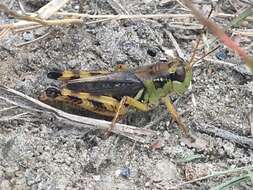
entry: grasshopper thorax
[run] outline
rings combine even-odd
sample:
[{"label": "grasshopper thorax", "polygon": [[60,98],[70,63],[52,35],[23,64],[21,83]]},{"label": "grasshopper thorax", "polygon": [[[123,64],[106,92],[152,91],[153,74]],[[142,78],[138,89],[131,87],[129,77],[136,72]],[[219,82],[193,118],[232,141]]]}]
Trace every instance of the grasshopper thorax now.
[{"label": "grasshopper thorax", "polygon": [[160,75],[159,75],[153,79],[153,82],[159,82],[163,83],[167,81],[176,81],[183,82],[185,80],[186,70],[184,66],[185,65],[180,65],[176,67],[176,70],[170,71],[165,74],[164,73]]},{"label": "grasshopper thorax", "polygon": [[[156,104],[162,98],[171,94],[171,93],[182,94],[187,90],[190,85],[192,77],[192,73],[191,69],[190,64],[186,63],[183,61],[176,59],[166,63],[161,63],[153,65],[151,65],[148,69],[146,73],[149,73],[149,75],[145,75],[141,72],[137,73],[140,74],[137,76],[142,76],[142,80],[144,84],[145,88],[144,94],[144,100],[147,102]],[[145,80],[143,80],[144,78],[145,76]]]},{"label": "grasshopper thorax", "polygon": [[[167,83],[167,86],[172,86],[168,88],[171,88],[170,91],[175,92],[178,94],[183,94],[189,87],[191,83],[192,77],[192,68],[190,64],[188,63],[186,63],[182,60],[177,60],[179,59],[172,61],[172,63],[169,63],[170,67],[168,71],[168,73],[170,81]],[[172,85],[168,85],[169,83]]]},{"label": "grasshopper thorax", "polygon": [[162,90],[167,94],[171,92],[175,92],[179,94],[181,94],[185,92],[188,88],[191,82],[192,76],[192,71],[190,64],[186,63],[183,61],[178,59],[174,59],[167,63],[162,63],[157,65],[153,67],[153,72],[157,74],[152,78],[152,81],[156,88],[164,89]]}]

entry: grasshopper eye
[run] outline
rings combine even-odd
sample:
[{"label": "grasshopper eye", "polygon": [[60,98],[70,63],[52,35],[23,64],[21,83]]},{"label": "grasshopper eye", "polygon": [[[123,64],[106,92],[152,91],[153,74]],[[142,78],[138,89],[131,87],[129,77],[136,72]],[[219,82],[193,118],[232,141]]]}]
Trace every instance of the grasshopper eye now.
[{"label": "grasshopper eye", "polygon": [[185,68],[183,66],[179,66],[181,67],[178,67],[175,73],[173,79],[174,77],[174,80],[181,82],[183,82],[185,79]]}]

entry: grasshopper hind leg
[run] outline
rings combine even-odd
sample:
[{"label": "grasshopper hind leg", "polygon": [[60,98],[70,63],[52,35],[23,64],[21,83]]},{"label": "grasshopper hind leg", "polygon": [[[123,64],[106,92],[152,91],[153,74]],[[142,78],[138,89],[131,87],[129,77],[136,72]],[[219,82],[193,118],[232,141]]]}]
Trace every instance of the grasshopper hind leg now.
[{"label": "grasshopper hind leg", "polygon": [[61,92],[60,89],[59,89],[56,87],[48,87],[39,97],[38,99],[43,102],[47,103],[49,100],[53,100],[56,99],[56,98],[61,96]]},{"label": "grasshopper hind leg", "polygon": [[66,96],[62,95],[61,90],[55,87],[48,87],[43,94],[39,96],[39,100],[48,104],[51,105],[58,107],[64,107],[64,103],[67,107],[67,105],[75,106],[78,105],[82,103],[82,100],[77,97]]},{"label": "grasshopper hind leg", "polygon": [[107,110],[101,110],[100,108],[101,113],[95,112],[99,110],[95,109],[102,103],[98,102],[101,100],[91,100],[86,98],[80,97],[79,96],[75,94],[71,94],[67,95],[61,90],[55,87],[49,87],[39,96],[39,100],[47,104],[52,106],[70,113],[73,114],[89,117],[92,117],[98,119],[102,119],[106,120],[111,121],[114,116],[115,113]]},{"label": "grasshopper hind leg", "polygon": [[[107,116],[113,118],[116,112],[119,105],[119,101],[116,99],[112,97],[108,96],[96,96],[89,93],[81,92],[75,92],[70,90],[66,88],[65,88],[61,90],[62,95],[65,97],[72,97],[80,99],[82,102],[79,103],[78,106],[82,107],[82,108],[95,113],[101,115]],[[125,114],[125,109],[121,110],[119,114],[120,116]]]},{"label": "grasshopper hind leg", "polygon": [[82,99],[79,98],[74,96],[63,96],[61,92],[62,91],[55,87],[50,87],[48,88],[47,88],[45,92],[46,92],[46,96],[52,98],[56,99],[57,100],[67,101],[65,102],[75,104],[77,105],[82,103]]},{"label": "grasshopper hind leg", "polygon": [[46,89],[45,92],[48,97],[55,98],[60,95],[61,95],[61,93],[59,89],[55,87],[50,87]]}]

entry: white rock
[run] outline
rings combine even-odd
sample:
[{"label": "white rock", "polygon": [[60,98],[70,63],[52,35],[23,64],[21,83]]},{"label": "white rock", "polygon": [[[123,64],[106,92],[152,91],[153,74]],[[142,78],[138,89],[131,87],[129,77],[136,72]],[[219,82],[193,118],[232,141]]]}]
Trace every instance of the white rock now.
[{"label": "white rock", "polygon": [[172,163],[172,162],[166,159],[164,160],[158,161],[155,168],[153,178],[154,181],[168,181],[173,180],[177,178],[177,170],[176,165]]}]

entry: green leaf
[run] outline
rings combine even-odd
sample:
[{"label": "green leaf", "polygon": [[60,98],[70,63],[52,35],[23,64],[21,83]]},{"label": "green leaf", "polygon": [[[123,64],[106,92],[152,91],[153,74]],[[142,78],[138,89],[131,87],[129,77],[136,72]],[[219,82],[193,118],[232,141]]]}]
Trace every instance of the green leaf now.
[{"label": "green leaf", "polygon": [[204,156],[197,154],[190,154],[192,155],[187,155],[182,158],[177,160],[176,163],[185,163],[190,162],[194,160],[205,158]]}]

